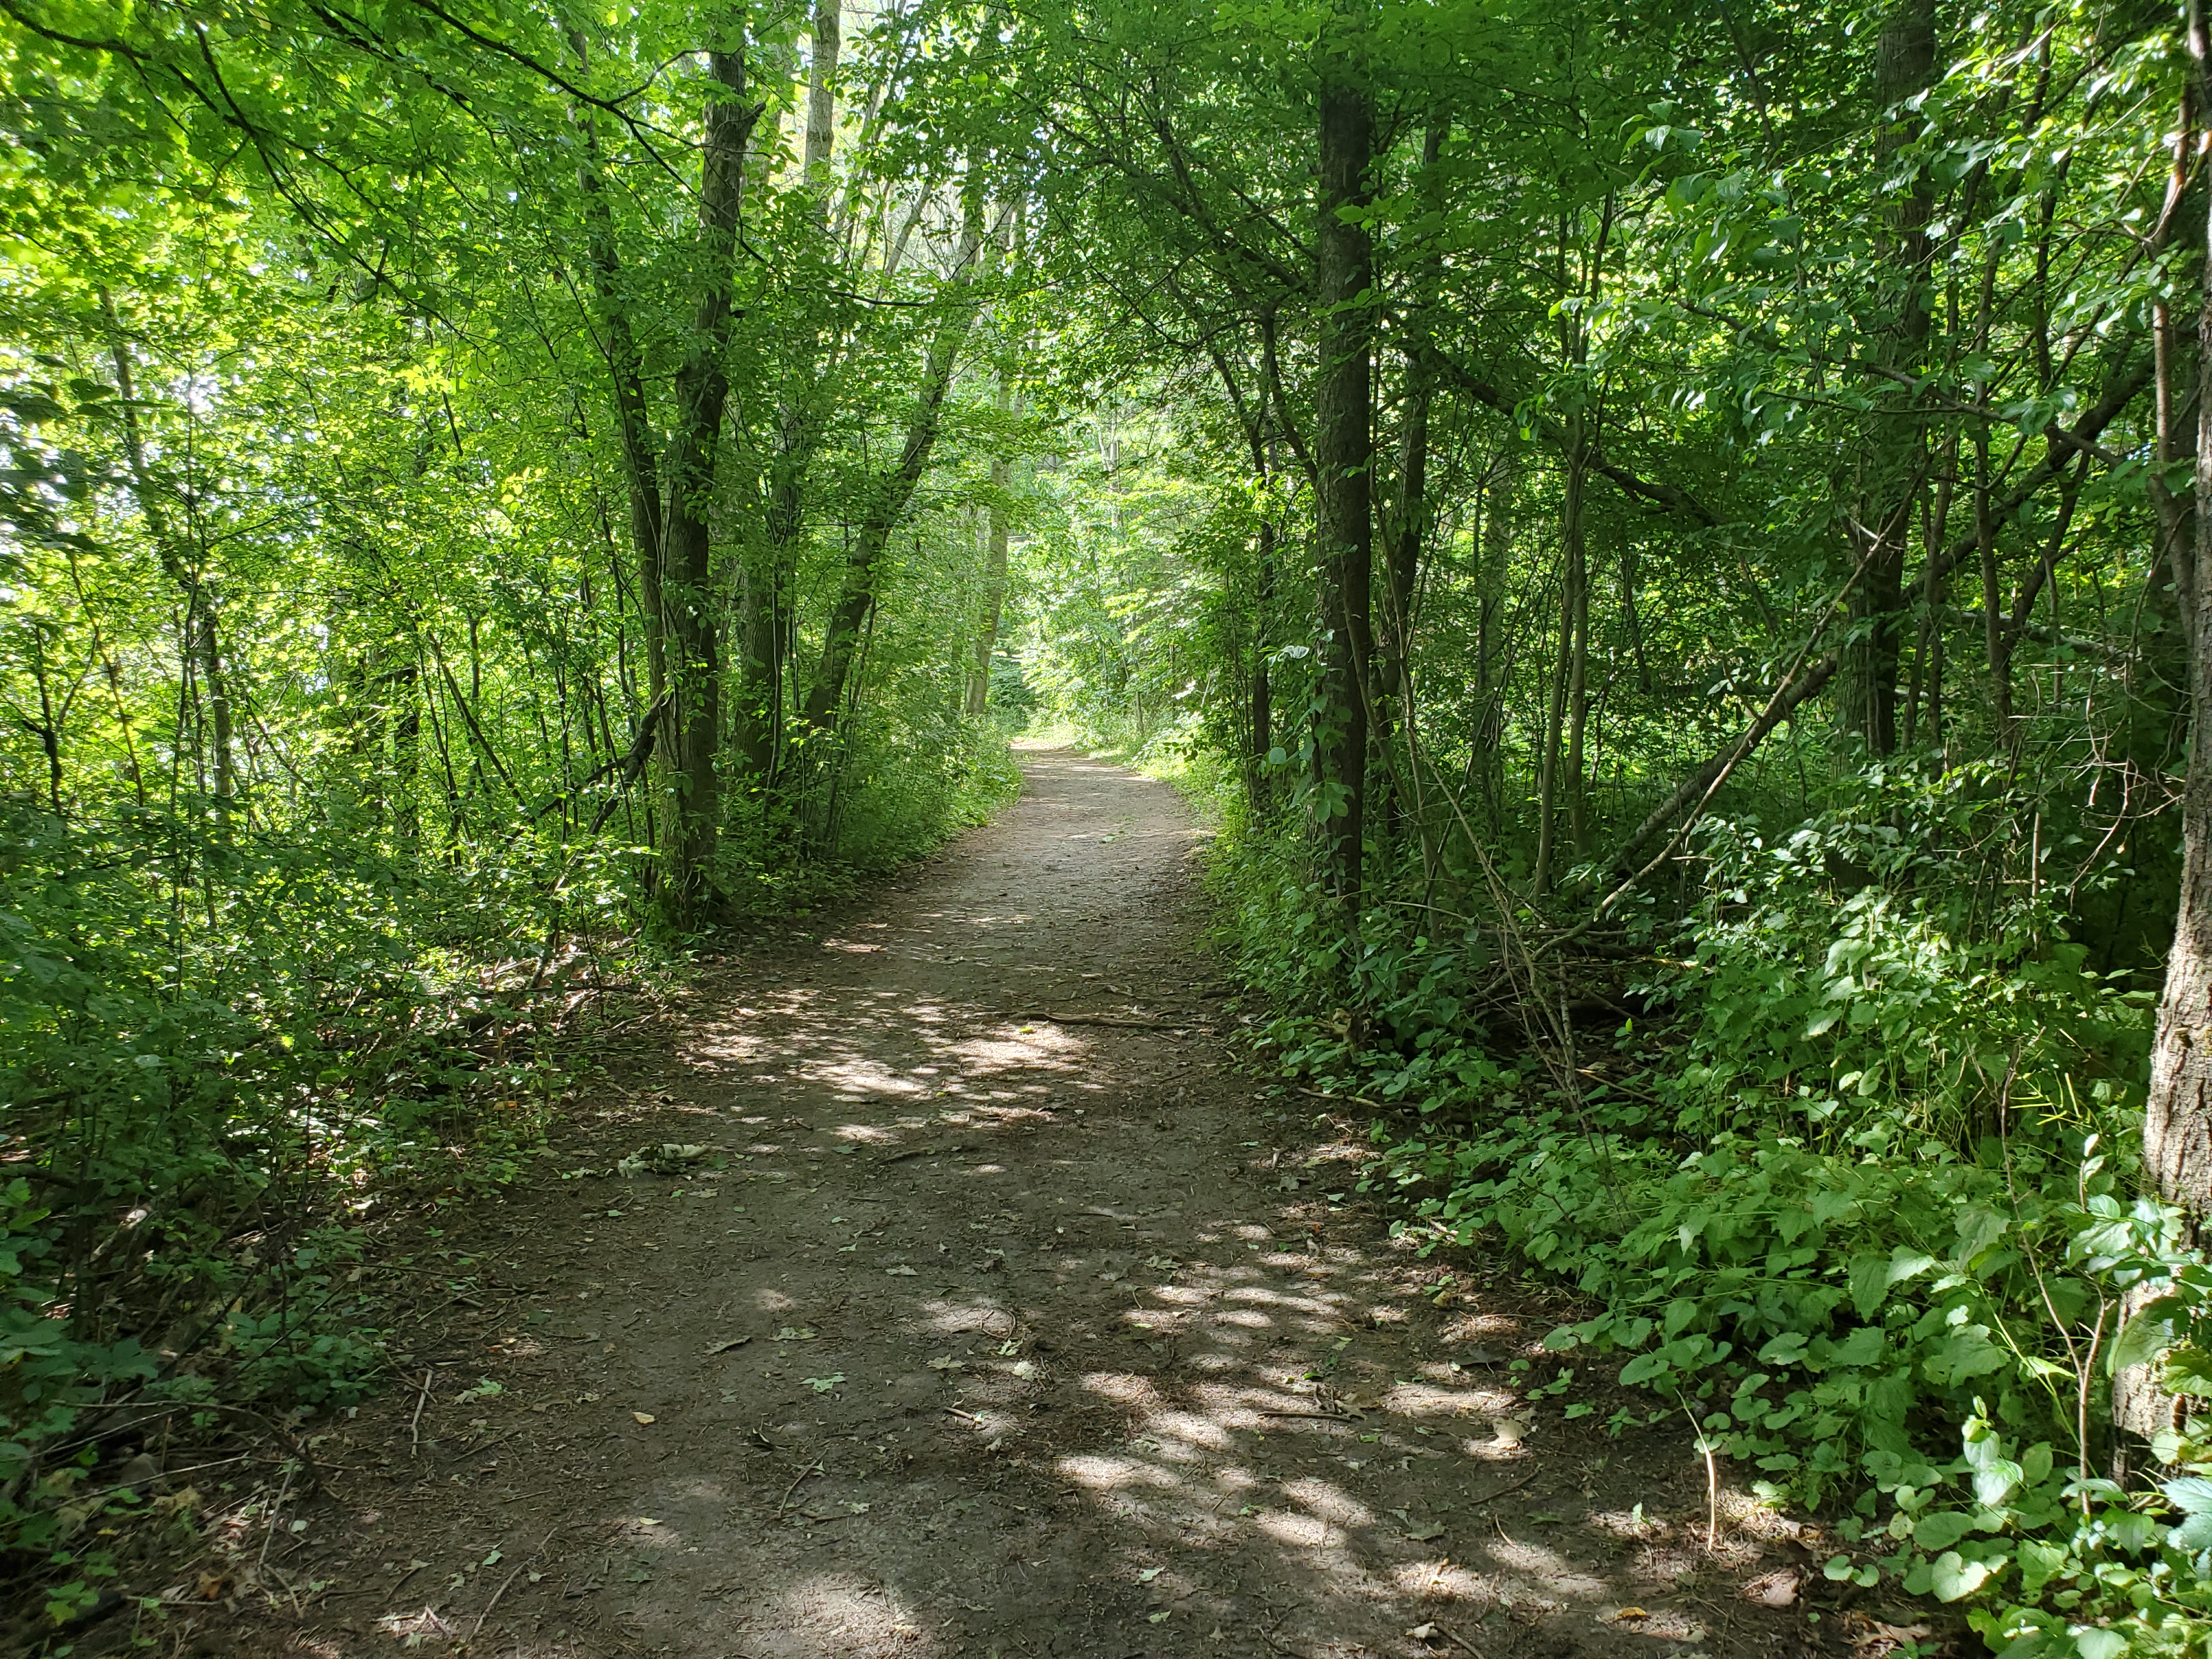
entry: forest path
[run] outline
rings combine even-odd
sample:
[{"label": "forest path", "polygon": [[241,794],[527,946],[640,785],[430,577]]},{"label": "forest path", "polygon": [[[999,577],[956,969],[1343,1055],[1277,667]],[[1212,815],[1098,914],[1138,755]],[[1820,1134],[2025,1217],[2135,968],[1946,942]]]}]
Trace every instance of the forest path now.
[{"label": "forest path", "polygon": [[[1204,992],[1193,817],[1169,787],[1066,752],[1028,749],[1018,805],[836,923],[702,981],[697,1017],[610,1064],[619,1086],[580,1105],[572,1143],[497,1200],[452,1207],[444,1270],[481,1274],[480,1305],[435,1304],[409,1340],[414,1374],[325,1441],[325,1494],[269,1560],[304,1611],[276,1595],[228,1649],[355,1656],[418,1648],[539,1657],[668,1653],[690,1659],[1060,1656],[1659,1655],[1699,1637],[1741,1653],[1803,1650],[1802,1613],[1752,1607],[1737,1592],[1759,1548],[1738,1528],[1723,1579],[1693,1578],[1705,1524],[1705,1485],[1673,1432],[1616,1439],[1522,1392],[1556,1364],[1514,1374],[1550,1323],[1503,1275],[1490,1291],[1462,1264],[1451,1288],[1347,1197],[1357,1146],[1294,1094],[1262,1103],[1219,1037]],[[711,1154],[670,1176],[556,1177],[662,1140],[704,1145]]]}]

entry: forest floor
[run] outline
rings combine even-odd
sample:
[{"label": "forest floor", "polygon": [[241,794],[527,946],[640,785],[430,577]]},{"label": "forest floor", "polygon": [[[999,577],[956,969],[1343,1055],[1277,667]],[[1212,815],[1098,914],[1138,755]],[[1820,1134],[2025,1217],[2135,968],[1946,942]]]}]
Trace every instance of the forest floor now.
[{"label": "forest floor", "polygon": [[[1168,787],[1060,750],[1028,750],[1018,804],[826,926],[769,939],[698,981],[688,1015],[607,1051],[548,1157],[500,1197],[452,1205],[418,1261],[473,1261],[473,1297],[431,1291],[403,1316],[405,1381],[315,1435],[318,1479],[235,1536],[230,1567],[199,1582],[228,1600],[171,1626],[179,1654],[362,1656],[457,1650],[544,1659],[649,1653],[711,1659],[1196,1656],[1620,1655],[1879,1653],[1896,1634],[1830,1601],[1811,1534],[1723,1492],[1711,1548],[1706,1474],[1681,1420],[1608,1437],[1609,1389],[1532,1395],[1559,1372],[1538,1345],[1564,1314],[1500,1263],[1419,1258],[1352,1189],[1359,1126],[1241,1073],[1208,980],[1194,817]],[[623,1155],[665,1142],[706,1149],[662,1173],[614,1174]]]}]

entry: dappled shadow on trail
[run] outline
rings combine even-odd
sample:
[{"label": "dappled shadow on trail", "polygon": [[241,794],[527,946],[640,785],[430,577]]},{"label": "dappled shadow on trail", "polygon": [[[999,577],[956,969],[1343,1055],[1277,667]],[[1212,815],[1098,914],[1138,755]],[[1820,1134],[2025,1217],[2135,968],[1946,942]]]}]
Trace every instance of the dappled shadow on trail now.
[{"label": "dappled shadow on trail", "polygon": [[[822,936],[793,939],[714,983],[714,1006],[658,1054],[623,1059],[589,1147],[565,1151],[557,1168],[602,1169],[641,1141],[707,1148],[659,1176],[545,1178],[453,1232],[500,1268],[504,1305],[459,1310],[413,1362],[439,1367],[412,1431],[404,1397],[380,1401],[343,1436],[348,1465],[295,1571],[329,1587],[281,1629],[293,1650],[352,1655],[457,1642],[518,1656],[1184,1655],[1655,1652],[1701,1635],[1713,1614],[1679,1595],[1690,1470],[1668,1451],[1663,1467],[1529,1399],[1543,1322],[1397,1246],[1349,1194],[1355,1147],[1234,1071],[1197,951],[1190,817],[1164,787],[1056,751],[1030,751],[1019,806]],[[1780,1615],[1731,1629],[1761,1651],[1796,1627]]]}]

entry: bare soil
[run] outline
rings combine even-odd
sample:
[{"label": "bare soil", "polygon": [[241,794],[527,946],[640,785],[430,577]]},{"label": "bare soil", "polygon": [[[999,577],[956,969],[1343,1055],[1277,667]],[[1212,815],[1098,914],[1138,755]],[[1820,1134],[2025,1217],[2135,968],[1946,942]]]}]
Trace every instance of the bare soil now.
[{"label": "bare soil", "polygon": [[[1241,1074],[1204,949],[1194,817],[1169,787],[1064,751],[1030,750],[1018,805],[823,930],[769,943],[701,984],[695,1012],[640,1051],[615,1050],[550,1157],[501,1198],[458,1207],[434,1243],[482,1288],[410,1312],[406,1382],[314,1433],[319,1481],[234,1533],[201,1586],[228,1601],[172,1620],[161,1644],[175,1653],[361,1656],[456,1650],[543,1659],[642,1654],[741,1659],[1052,1656],[1516,1656],[1800,1653],[1842,1642],[1856,1614],[1838,1618],[1798,1528],[1723,1493],[1717,1518],[1684,1423],[1606,1433],[1619,1398],[1586,1376],[1556,1395],[1540,1339],[1562,1314],[1496,1261],[1419,1258],[1353,1190],[1360,1126],[1315,1099]],[[610,1172],[623,1155],[664,1144],[704,1149],[629,1177]]]}]

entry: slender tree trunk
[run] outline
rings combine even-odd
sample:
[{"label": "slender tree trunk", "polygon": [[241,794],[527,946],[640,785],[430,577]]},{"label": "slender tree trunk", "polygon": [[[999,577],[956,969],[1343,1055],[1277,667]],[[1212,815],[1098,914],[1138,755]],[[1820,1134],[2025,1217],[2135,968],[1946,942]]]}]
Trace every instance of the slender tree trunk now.
[{"label": "slender tree trunk", "polygon": [[1478,568],[1476,678],[1481,709],[1470,753],[1470,769],[1479,769],[1482,792],[1494,826],[1502,811],[1505,676],[1499,662],[1498,622],[1510,553],[1513,514],[1522,459],[1517,444],[1510,434],[1486,481]]},{"label": "slender tree trunk", "polygon": [[1254,813],[1263,820],[1272,816],[1274,800],[1268,759],[1274,746],[1271,653],[1275,582],[1276,531],[1271,511],[1266,511],[1257,526],[1255,538],[1254,654],[1249,691],[1250,744],[1247,763],[1247,796]]},{"label": "slender tree trunk", "polygon": [[2013,709],[2009,646],[2004,629],[2000,574],[1996,551],[1995,528],[1990,511],[1990,489],[1987,428],[1978,422],[1973,434],[1975,471],[1973,489],[1976,541],[1984,614],[1985,662],[1990,680],[1997,747],[2008,747],[2013,736]]},{"label": "slender tree trunk", "polygon": [[[734,725],[738,759],[752,787],[759,789],[776,775],[784,684],[790,661],[798,559],[805,531],[805,482],[820,436],[826,400],[822,326],[817,311],[814,321],[801,329],[787,364],[770,461],[762,543],[740,570],[739,641]],[[842,49],[842,0],[815,0],[803,165],[807,191],[806,220],[825,270],[836,256],[836,239],[830,232],[838,74]]]},{"label": "slender tree trunk", "polygon": [[1583,443],[1582,416],[1574,422],[1575,437],[1570,450],[1567,492],[1563,515],[1570,599],[1566,607],[1571,644],[1565,688],[1566,722],[1565,788],[1571,845],[1578,856],[1587,850],[1586,793],[1584,746],[1589,709],[1588,684],[1589,580],[1584,531],[1587,446]]},{"label": "slender tree trunk", "polygon": [[[620,263],[611,214],[605,197],[604,167],[595,121],[588,110],[580,107],[575,118],[584,156],[577,175],[588,252],[629,493],[631,535],[638,588],[638,615],[647,666],[644,707],[659,707],[666,688],[665,621],[660,560],[663,536],[661,483],[643,387],[643,360],[629,318],[629,296]],[[584,57],[582,36],[574,38],[580,61]]]},{"label": "slender tree trunk", "polygon": [[146,461],[131,357],[109,295],[103,287],[99,295],[123,410],[126,455],[135,497],[164,574],[178,586],[185,603],[182,629],[184,651],[196,664],[208,698],[207,719],[213,775],[213,804],[218,826],[228,828],[235,799],[236,781],[229,695],[215,603],[198,569],[189,564],[173,536],[166,508]]},{"label": "slender tree trunk", "polygon": [[670,801],[667,861],[672,913],[686,925],[702,920],[716,902],[714,870],[720,821],[717,756],[720,738],[721,665],[711,579],[711,512],[720,433],[729,390],[725,360],[731,318],[733,263],[747,149],[762,106],[748,102],[741,16],[725,16],[733,49],[711,49],[696,253],[698,286],[687,354],[676,378],[677,415],[665,464],[661,568],[670,659],[672,753],[663,780]]},{"label": "slender tree trunk", "polygon": [[1366,88],[1351,83],[1346,64],[1334,64],[1320,95],[1316,297],[1322,309],[1316,392],[1315,455],[1324,639],[1315,747],[1322,828],[1330,885],[1355,930],[1361,901],[1368,722],[1364,685],[1369,653],[1372,527],[1370,498],[1372,325],[1363,299],[1372,284],[1371,247],[1364,225],[1346,221],[1343,210],[1364,206],[1372,147],[1372,100]]},{"label": "slender tree trunk", "polygon": [[[1427,492],[1431,407],[1436,377],[1430,328],[1442,270],[1440,258],[1427,252],[1416,264],[1401,348],[1402,392],[1399,427],[1395,499],[1388,515],[1382,621],[1376,631],[1376,669],[1370,704],[1375,713],[1374,745],[1383,757],[1382,815],[1394,836],[1405,805],[1394,782],[1398,772],[1394,750],[1399,726],[1412,709],[1413,611],[1431,514]],[[1431,116],[1425,133],[1417,190],[1431,211],[1442,207],[1437,173],[1449,123],[1440,114]],[[1410,781],[1414,733],[1407,733],[1407,768]]]},{"label": "slender tree trunk", "polygon": [[[975,641],[973,665],[968,684],[967,713],[970,719],[981,720],[988,712],[991,672],[1000,627],[1008,573],[1009,521],[1006,495],[1011,483],[1012,468],[1003,455],[992,457],[989,474],[993,494],[988,514],[985,538],[986,574],[984,612]],[[998,392],[998,405],[1001,415],[1012,412],[1012,394],[1002,380]]]},{"label": "slender tree trunk", "polygon": [[[1877,755],[1893,753],[1897,738],[1898,617],[1902,605],[1903,554],[1923,447],[1917,427],[1905,417],[1910,397],[1899,396],[1870,418],[1859,516],[1874,541],[1870,549],[1859,549],[1865,567],[1850,599],[1853,638],[1844,649],[1838,710],[1841,725]],[[1932,183],[1923,168],[1908,193],[1888,211],[1885,252],[1893,271],[1895,302],[1876,350],[1884,367],[1910,371],[1924,357],[1930,322],[1927,297]],[[1911,137],[1917,118],[1894,113],[1897,106],[1930,84],[1935,70],[1935,0],[1897,0],[1876,44],[1875,94],[1881,108],[1875,166],[1884,172]]]},{"label": "slender tree trunk", "polygon": [[[1533,890],[1540,896],[1551,891],[1556,853],[1560,766],[1573,658],[1575,590],[1578,574],[1571,555],[1563,550],[1558,644],[1548,687],[1537,775],[1538,842],[1532,878]],[[1576,469],[1571,459],[1568,470],[1571,480]]]},{"label": "slender tree trunk", "polygon": [[984,239],[980,205],[969,214],[951,287],[955,291],[951,313],[940,323],[933,340],[915,413],[910,419],[898,459],[888,472],[874,482],[866,512],[855,532],[838,599],[828,622],[823,650],[802,713],[807,726],[823,735],[834,732],[854,656],[874,606],[882,558],[933,452],[941,425],[942,410],[960,350],[974,324],[974,307],[964,301]]}]

